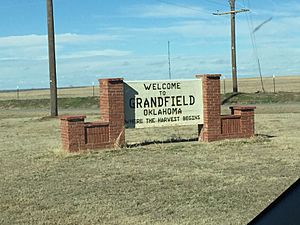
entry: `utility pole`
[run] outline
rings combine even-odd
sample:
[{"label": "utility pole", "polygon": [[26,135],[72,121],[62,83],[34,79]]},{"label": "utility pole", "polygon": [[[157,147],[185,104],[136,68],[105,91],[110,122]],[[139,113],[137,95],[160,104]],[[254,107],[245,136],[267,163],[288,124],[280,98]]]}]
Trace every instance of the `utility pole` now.
[{"label": "utility pole", "polygon": [[[233,88],[233,92],[236,93],[238,92],[237,75],[236,58],[236,42],[235,25],[235,13],[231,13],[231,52],[232,70]],[[231,12],[235,12],[235,0],[230,0],[230,10]]]},{"label": "utility pole", "polygon": [[169,78],[171,81],[171,67],[170,52],[170,41],[168,41],[168,58],[169,72]]},{"label": "utility pole", "polygon": [[235,15],[238,13],[250,11],[247,9],[235,10],[235,0],[229,0],[230,6],[230,10],[229,12],[219,13],[213,13],[213,15],[225,15],[230,14],[231,16],[231,53],[232,71],[233,88],[233,92],[236,93],[238,92],[237,73],[236,54],[236,43],[235,24]]},{"label": "utility pole", "polygon": [[49,63],[50,83],[50,100],[51,112],[51,116],[58,116],[57,99],[57,88],[56,73],[56,69],[55,48],[55,42],[54,29],[53,8],[53,4],[52,0],[47,0],[47,14],[48,34],[48,45]]}]

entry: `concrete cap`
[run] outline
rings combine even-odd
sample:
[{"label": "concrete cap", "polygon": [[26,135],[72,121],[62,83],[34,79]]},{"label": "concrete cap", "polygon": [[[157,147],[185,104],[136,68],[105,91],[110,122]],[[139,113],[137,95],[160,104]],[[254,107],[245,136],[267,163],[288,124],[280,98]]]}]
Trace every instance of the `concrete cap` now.
[{"label": "concrete cap", "polygon": [[101,79],[98,79],[99,83],[101,81],[105,81],[113,83],[116,83],[123,82],[124,79],[122,78],[105,78]]},{"label": "concrete cap", "polygon": [[97,122],[91,122],[85,123],[85,127],[89,127],[90,128],[94,127],[107,126],[109,125],[109,122],[95,121]]},{"label": "concrete cap", "polygon": [[236,105],[238,106],[233,106],[229,107],[230,109],[239,110],[252,110],[256,109],[256,106],[244,106]]},{"label": "concrete cap", "polygon": [[84,115],[67,115],[63,116],[60,116],[61,121],[62,120],[73,121],[73,122],[78,121],[82,121],[87,117]]},{"label": "concrete cap", "polygon": [[197,78],[207,77],[210,78],[219,78],[223,75],[219,74],[199,74],[194,76]]}]

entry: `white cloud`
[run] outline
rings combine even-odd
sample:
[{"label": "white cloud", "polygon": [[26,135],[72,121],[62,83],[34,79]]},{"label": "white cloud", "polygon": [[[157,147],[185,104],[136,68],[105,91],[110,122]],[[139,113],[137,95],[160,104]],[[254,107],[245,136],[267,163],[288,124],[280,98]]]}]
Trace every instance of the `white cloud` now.
[{"label": "white cloud", "polygon": [[178,18],[203,17],[203,16],[208,14],[208,12],[204,9],[198,6],[183,4],[185,5],[181,5],[175,6],[177,5],[161,4],[150,4],[148,5],[140,5],[127,9],[125,13],[129,17],[155,18]]},{"label": "white cloud", "polygon": [[15,47],[19,47],[43,45],[47,43],[47,39],[46,35],[38,35],[33,34],[29,35],[19,36],[14,36],[0,37],[0,47],[8,47],[6,48]]},{"label": "white cloud", "polygon": [[[41,35],[31,34],[29,35],[0,37],[0,47],[19,47],[30,46],[47,45],[47,35]],[[57,34],[56,37],[56,43],[59,44],[73,44],[87,42],[85,43],[100,41],[109,41],[118,40],[122,37],[114,35],[101,35],[97,34],[89,35],[79,34],[69,33],[65,33],[63,34]]]},{"label": "white cloud", "polygon": [[82,51],[76,51],[70,54],[65,54],[60,56],[59,58],[62,59],[72,59],[79,58],[96,57],[102,56],[111,57],[118,57],[127,56],[131,54],[131,52],[129,51],[125,51],[110,49],[106,49],[104,50],[100,50]]},{"label": "white cloud", "polygon": [[[0,37],[0,61],[33,60],[48,60],[48,50],[47,35],[42,35],[30,34],[32,35],[14,36]],[[56,35],[56,47],[57,57],[68,58],[78,58],[98,56],[122,56],[130,54],[128,51],[122,51],[111,49],[84,51],[82,50],[79,51],[77,47],[70,48],[72,53],[66,54],[64,52],[66,46],[70,44],[75,45],[80,45],[81,48],[90,45],[90,49],[94,43],[118,40],[120,36],[112,35],[102,35],[97,34],[91,35],[65,33]],[[59,54],[62,52],[62,55]]]},{"label": "white cloud", "polygon": [[58,44],[73,43],[91,42],[104,41],[113,41],[123,39],[119,36],[113,35],[95,34],[91,35],[79,34],[70,33],[66,33],[64,34],[60,34],[56,36],[56,39]]},{"label": "white cloud", "polygon": [[292,17],[299,16],[300,7],[300,3],[296,1],[278,1],[273,7],[265,8],[266,9],[261,8],[253,9],[252,11],[255,17],[256,16],[271,16],[275,18]]},{"label": "white cloud", "polygon": [[141,27],[143,28],[137,27],[132,27],[128,28],[120,27],[116,27],[107,29],[108,32],[119,32],[123,34],[137,35],[142,35],[146,33],[148,35],[143,37],[144,38],[150,37],[151,38],[160,38],[164,35],[176,38],[175,37],[179,35],[185,37],[193,38],[222,37],[227,37],[230,33],[230,28],[229,21],[223,20],[211,21],[209,22],[201,20],[188,20],[186,21],[185,20],[178,22],[174,22],[170,24],[166,25],[157,26]]}]

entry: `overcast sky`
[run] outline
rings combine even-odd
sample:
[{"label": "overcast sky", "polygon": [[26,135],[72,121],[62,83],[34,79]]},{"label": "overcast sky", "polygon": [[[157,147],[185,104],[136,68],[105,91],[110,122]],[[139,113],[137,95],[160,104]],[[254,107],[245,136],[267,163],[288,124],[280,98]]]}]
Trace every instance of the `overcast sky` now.
[{"label": "overcast sky", "polygon": [[[110,77],[123,77],[128,80],[157,79],[168,79],[168,69],[167,42],[171,42],[171,65],[173,78],[193,78],[195,74],[210,73],[221,73],[231,78],[230,51],[230,16],[213,16],[212,13],[217,11],[224,12],[229,10],[228,0],[53,0],[56,38],[58,86],[67,86],[90,85],[99,78]],[[250,31],[272,17],[270,21],[264,24],[255,34],[255,44],[261,63],[263,76],[282,75],[300,75],[300,2],[288,0],[237,0],[236,9],[247,8],[251,9],[251,14],[241,13],[237,15],[237,51],[238,77],[258,76],[258,70],[250,36]],[[0,89],[28,88],[49,87],[47,37],[46,0],[1,0],[0,15]]]}]

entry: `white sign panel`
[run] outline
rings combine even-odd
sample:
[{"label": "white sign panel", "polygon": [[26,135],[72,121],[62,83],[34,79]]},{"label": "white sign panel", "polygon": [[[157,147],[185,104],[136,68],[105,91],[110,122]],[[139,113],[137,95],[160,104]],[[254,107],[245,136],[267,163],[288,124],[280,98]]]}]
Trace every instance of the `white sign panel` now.
[{"label": "white sign panel", "polygon": [[203,124],[203,109],[202,86],[202,79],[195,79],[193,80],[143,81],[127,82],[124,83],[125,99],[124,98],[125,106],[125,126],[128,128],[140,128],[162,126],[182,125],[199,124]]}]

